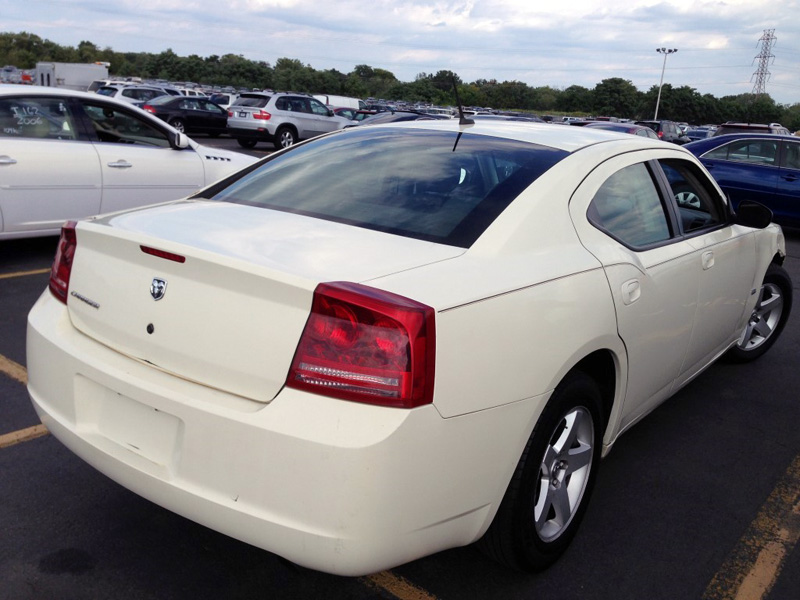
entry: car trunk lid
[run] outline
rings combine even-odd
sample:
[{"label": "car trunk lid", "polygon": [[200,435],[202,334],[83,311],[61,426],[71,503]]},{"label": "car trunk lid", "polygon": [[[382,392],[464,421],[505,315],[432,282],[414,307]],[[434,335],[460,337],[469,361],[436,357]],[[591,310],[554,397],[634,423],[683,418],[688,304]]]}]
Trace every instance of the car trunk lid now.
[{"label": "car trunk lid", "polygon": [[99,218],[79,225],[77,248],[70,281],[69,311],[72,322],[84,334],[120,352],[177,376],[265,403],[274,397],[283,385],[307,317],[316,285],[324,280],[361,282],[460,255],[464,249],[414,240],[307,217],[246,206],[214,202],[188,201]]}]

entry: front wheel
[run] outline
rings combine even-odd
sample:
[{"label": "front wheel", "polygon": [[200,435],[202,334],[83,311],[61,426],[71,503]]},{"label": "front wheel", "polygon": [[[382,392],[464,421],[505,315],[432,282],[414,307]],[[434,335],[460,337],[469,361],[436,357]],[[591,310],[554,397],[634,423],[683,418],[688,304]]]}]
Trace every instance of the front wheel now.
[{"label": "front wheel", "polygon": [[735,362],[747,362],[762,356],[777,340],[786,323],[791,310],[792,300],[792,284],[789,275],[782,267],[772,264],[768,268],[761,286],[756,304],[739,341],[728,353],[726,357]]},{"label": "front wheel", "polygon": [[515,569],[526,571],[538,571],[548,566],[560,557],[574,536],[587,506],[598,468],[602,438],[601,396],[597,384],[586,374],[577,372],[570,375],[557,387],[539,419],[521,457],[494,521],[478,545],[490,557]]}]

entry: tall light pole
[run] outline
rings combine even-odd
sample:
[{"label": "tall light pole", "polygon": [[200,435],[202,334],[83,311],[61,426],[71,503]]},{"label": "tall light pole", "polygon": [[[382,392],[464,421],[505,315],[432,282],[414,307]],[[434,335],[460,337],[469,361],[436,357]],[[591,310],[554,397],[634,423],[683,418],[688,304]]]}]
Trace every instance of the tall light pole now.
[{"label": "tall light pole", "polygon": [[678,49],[670,48],[666,48],[662,47],[656,49],[657,52],[664,55],[664,58],[662,68],[661,78],[658,92],[657,101],[655,109],[654,120],[657,120],[660,99],[663,83],[666,61],[668,55],[674,53],[678,51]]}]

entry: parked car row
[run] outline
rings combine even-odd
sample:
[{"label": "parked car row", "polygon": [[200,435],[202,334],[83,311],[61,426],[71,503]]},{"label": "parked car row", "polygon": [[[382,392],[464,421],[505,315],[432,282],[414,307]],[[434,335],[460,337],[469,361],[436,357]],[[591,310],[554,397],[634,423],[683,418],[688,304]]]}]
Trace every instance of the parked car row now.
[{"label": "parked car row", "polygon": [[[282,148],[332,130],[410,120],[446,120],[450,117],[413,111],[372,112],[340,107],[336,111],[307,95],[282,93],[244,93],[228,112],[204,97],[160,95],[144,103],[143,110],[161,120],[154,121],[132,107],[131,96],[116,99],[102,94],[68,97],[62,91],[54,97],[41,88],[9,87],[3,93],[2,117],[5,154],[0,159],[7,188],[0,196],[0,237],[54,234],[63,219],[179,197],[252,160],[237,153],[199,151],[201,146],[175,133],[197,132],[215,136],[227,133],[236,138],[243,147],[252,147],[261,140]],[[776,222],[799,227],[800,167],[797,161],[800,142],[795,136],[757,133],[762,126],[727,123],[755,133],[714,136],[686,145],[697,155],[730,197],[735,209],[742,200],[757,200],[773,210]],[[669,121],[630,123],[598,121],[581,123],[585,128],[617,131],[653,138],[660,130],[666,140],[675,130]],[[481,114],[470,117],[475,121],[534,121],[530,116]],[[146,176],[165,183],[174,171],[176,183],[151,184],[143,196],[136,193]],[[41,185],[40,169],[58,183],[39,188],[24,182],[29,179]],[[69,190],[91,188],[77,200],[69,200]],[[81,164],[86,156],[107,156],[106,160]],[[177,173],[181,168],[193,173],[186,188],[187,175]],[[192,165],[187,155],[206,165]],[[153,127],[162,121],[170,127]],[[131,146],[121,154],[120,145]],[[63,154],[70,160],[54,160]],[[161,193],[159,185],[171,191]]]}]

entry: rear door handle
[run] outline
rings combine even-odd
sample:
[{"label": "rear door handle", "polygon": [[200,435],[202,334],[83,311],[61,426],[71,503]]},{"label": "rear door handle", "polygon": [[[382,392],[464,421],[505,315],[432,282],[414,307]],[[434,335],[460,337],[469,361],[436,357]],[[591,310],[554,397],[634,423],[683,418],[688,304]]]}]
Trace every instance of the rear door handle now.
[{"label": "rear door handle", "polygon": [[123,159],[120,159],[119,161],[113,162],[108,163],[108,166],[112,168],[119,168],[123,169],[127,168],[131,168],[133,165],[127,161]]},{"label": "rear door handle", "polygon": [[704,270],[707,270],[713,267],[715,262],[714,255],[712,251],[707,251],[702,254],[702,265]]},{"label": "rear door handle", "polygon": [[5,164],[9,165],[13,164],[17,164],[16,160],[6,155],[2,155],[4,156],[0,156],[0,164]]}]

